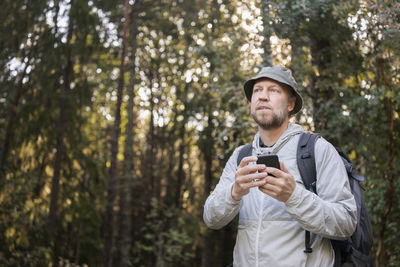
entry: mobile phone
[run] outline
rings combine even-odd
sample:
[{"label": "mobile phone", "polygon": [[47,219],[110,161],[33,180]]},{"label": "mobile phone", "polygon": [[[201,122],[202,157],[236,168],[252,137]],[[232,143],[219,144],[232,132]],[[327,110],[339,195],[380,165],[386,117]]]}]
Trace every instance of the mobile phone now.
[{"label": "mobile phone", "polygon": [[263,164],[267,166],[268,167],[273,167],[279,169],[280,169],[279,157],[275,154],[266,154],[268,155],[264,155],[258,156],[257,164]]}]

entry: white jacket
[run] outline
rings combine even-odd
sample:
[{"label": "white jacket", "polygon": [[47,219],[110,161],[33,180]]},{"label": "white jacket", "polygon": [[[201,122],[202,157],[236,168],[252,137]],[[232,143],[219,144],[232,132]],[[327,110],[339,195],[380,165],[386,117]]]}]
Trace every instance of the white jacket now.
[{"label": "white jacket", "polygon": [[[231,156],[227,163],[216,187],[206,201],[203,215],[206,225],[213,229],[219,229],[228,224],[239,212],[239,222],[233,262],[235,266],[257,267],[266,266],[276,267],[281,266],[332,266],[334,261],[334,252],[328,239],[345,239],[354,233],[356,222],[356,203],[351,193],[345,168],[341,159],[333,146],[323,138],[319,138],[316,143],[315,150],[317,178],[317,195],[305,189],[296,162],[296,154],[299,135],[303,130],[301,126],[290,123],[288,128],[273,147],[259,147],[259,132],[254,136],[252,155],[264,154],[270,152],[289,137],[289,141],[276,153],[296,180],[296,187],[290,198],[284,203],[274,199],[263,193],[257,188],[253,188],[239,201],[233,200],[231,196],[231,188],[234,183],[238,154],[241,147],[237,148]],[[312,253],[304,253],[305,245],[305,229],[311,232],[311,241]]]}]

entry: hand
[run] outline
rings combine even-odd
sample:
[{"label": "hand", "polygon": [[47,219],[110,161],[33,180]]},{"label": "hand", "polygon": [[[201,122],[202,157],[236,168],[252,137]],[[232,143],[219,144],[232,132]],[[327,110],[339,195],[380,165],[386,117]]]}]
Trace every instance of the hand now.
[{"label": "hand", "polygon": [[237,170],[235,174],[235,182],[232,187],[231,192],[232,198],[238,202],[244,195],[249,194],[250,188],[263,186],[265,183],[265,178],[269,175],[265,171],[266,167],[264,164],[260,164],[248,165],[248,163],[257,161],[257,157],[253,156],[248,157],[244,157],[240,163]]},{"label": "hand", "polygon": [[292,194],[296,186],[295,180],[292,174],[287,170],[282,161],[281,160],[280,165],[281,170],[275,168],[269,167],[266,168],[266,172],[275,176],[269,176],[265,178],[265,184],[259,187],[261,191],[278,200],[284,202],[286,202]]}]

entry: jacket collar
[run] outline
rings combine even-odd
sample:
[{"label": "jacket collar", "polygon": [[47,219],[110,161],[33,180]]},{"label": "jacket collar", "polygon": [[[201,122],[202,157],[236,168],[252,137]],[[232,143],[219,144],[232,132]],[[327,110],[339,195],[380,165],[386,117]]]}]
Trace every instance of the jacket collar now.
[{"label": "jacket collar", "polygon": [[289,123],[288,127],[284,133],[280,136],[278,140],[274,145],[270,147],[260,145],[262,144],[262,143],[260,139],[260,133],[257,131],[256,135],[254,137],[253,142],[252,144],[256,151],[257,155],[266,154],[271,154],[271,153],[275,154],[294,136],[303,132],[304,132],[303,128],[300,125],[296,124]]}]

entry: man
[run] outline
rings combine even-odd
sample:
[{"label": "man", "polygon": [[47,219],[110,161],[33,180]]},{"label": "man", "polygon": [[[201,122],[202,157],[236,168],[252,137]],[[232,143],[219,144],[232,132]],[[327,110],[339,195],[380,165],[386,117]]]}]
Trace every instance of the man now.
[{"label": "man", "polygon": [[[261,68],[259,74],[244,84],[244,91],[251,104],[251,115],[259,126],[252,143],[252,156],[244,157],[237,167],[238,153],[242,147],[237,148],[228,161],[215,189],[208,198],[204,207],[204,220],[209,228],[218,229],[226,225],[239,213],[239,223],[234,255],[234,266],[260,267],[265,266],[332,266],[334,261],[334,253],[329,239],[346,239],[354,232],[356,224],[356,205],[350,189],[345,168],[341,159],[334,147],[323,138],[318,139],[315,146],[315,156],[317,176],[317,195],[305,189],[296,162],[296,154],[299,137],[303,130],[301,126],[289,122],[290,117],[302,109],[302,99],[297,90],[297,85],[289,70],[279,66]],[[270,153],[277,154],[280,160],[280,170],[260,164],[256,164],[257,156]],[[311,232],[311,241],[312,253],[305,253],[305,229]]]}]

